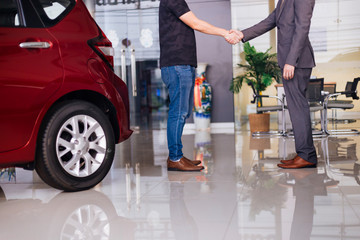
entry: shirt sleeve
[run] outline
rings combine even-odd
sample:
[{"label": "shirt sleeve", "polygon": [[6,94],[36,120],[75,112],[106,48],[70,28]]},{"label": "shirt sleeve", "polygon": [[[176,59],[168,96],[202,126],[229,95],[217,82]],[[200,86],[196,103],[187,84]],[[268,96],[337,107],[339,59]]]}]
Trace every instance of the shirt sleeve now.
[{"label": "shirt sleeve", "polygon": [[276,27],[276,11],[274,10],[267,18],[263,20],[259,23],[253,26],[242,31],[244,35],[242,42],[246,42],[263,34]]},{"label": "shirt sleeve", "polygon": [[175,16],[179,18],[181,16],[186,13],[190,11],[190,10],[185,0],[168,0],[167,3],[167,7]]}]

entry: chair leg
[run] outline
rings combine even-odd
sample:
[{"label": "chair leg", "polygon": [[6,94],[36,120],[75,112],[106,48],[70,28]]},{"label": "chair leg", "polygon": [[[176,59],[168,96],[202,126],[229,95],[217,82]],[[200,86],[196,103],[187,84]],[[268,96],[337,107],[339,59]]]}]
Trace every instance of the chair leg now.
[{"label": "chair leg", "polygon": [[325,131],[325,127],[326,129],[325,125],[326,125],[325,121],[324,110],[320,110],[320,120],[321,128],[322,129],[313,131],[313,136],[316,137],[323,137],[327,136],[326,132]]},{"label": "chair leg", "polygon": [[327,111],[324,107],[324,109],[320,111],[321,117],[321,130],[322,134],[328,135],[327,130],[328,119],[327,118]]},{"label": "chair leg", "polygon": [[328,134],[333,135],[345,135],[360,134],[360,131],[356,129],[340,129],[336,130],[328,130]]},{"label": "chair leg", "polygon": [[327,108],[324,108],[323,112],[324,110],[323,116],[324,114],[323,120],[324,124],[323,122],[324,127],[323,128],[324,132],[328,135],[330,135],[329,131],[328,130],[328,125],[327,112]]},{"label": "chair leg", "polygon": [[281,131],[282,135],[282,136],[286,136],[287,135],[286,128],[285,110],[283,107],[282,114],[282,133]]},{"label": "chair leg", "polygon": [[267,132],[253,132],[252,135],[253,137],[268,136],[285,136],[282,131],[269,131]]},{"label": "chair leg", "polygon": [[344,129],[328,130],[327,126],[328,124],[327,113],[327,109],[324,109],[324,132],[328,135],[347,135],[356,134],[360,134],[360,131],[355,129]]}]

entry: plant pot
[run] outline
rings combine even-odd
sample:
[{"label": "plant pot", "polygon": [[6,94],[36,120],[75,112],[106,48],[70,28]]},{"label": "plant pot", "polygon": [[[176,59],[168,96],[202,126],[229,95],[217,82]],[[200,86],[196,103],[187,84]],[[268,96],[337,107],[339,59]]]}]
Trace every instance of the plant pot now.
[{"label": "plant pot", "polygon": [[250,129],[251,133],[258,132],[268,132],[270,127],[270,114],[268,113],[260,113],[262,114],[256,113],[252,113],[254,114],[249,114],[249,119]]},{"label": "plant pot", "polygon": [[250,150],[262,150],[271,149],[271,143],[270,138],[255,138],[251,136],[249,138],[250,146]]}]

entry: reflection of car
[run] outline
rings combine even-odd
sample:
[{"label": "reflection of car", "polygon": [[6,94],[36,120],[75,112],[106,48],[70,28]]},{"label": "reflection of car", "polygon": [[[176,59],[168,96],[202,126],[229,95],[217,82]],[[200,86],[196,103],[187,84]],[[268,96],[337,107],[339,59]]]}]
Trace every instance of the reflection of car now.
[{"label": "reflection of car", "polygon": [[[44,188],[40,189],[33,189],[26,187],[17,189],[22,193],[20,200],[18,193],[13,194],[13,190],[5,191],[10,188],[8,184],[4,189],[0,188],[0,209],[2,213],[7,216],[5,221],[0,224],[0,235],[1,239],[21,240],[26,239],[46,240],[53,239],[66,240],[70,239],[103,240],[134,239],[137,224],[126,218],[117,215],[117,211],[109,198],[101,192],[93,190],[86,191],[79,193],[65,193]],[[20,224],[23,229],[20,231],[13,230]]]},{"label": "reflection of car", "polygon": [[104,178],[111,166],[114,156],[115,144],[127,139],[133,133],[129,128],[129,109],[127,87],[113,72],[113,49],[111,43],[90,15],[83,2],[78,0],[2,0],[0,4],[0,104],[0,167],[17,166],[36,170],[42,179],[51,186],[68,191],[75,191],[91,188]]}]

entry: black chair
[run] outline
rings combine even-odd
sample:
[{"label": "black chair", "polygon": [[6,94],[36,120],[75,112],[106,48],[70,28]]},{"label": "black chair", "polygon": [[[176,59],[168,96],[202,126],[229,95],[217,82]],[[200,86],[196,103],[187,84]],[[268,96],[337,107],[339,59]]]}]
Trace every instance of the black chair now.
[{"label": "black chair", "polygon": [[[324,95],[333,94],[337,92],[336,89],[336,83],[324,83]],[[347,120],[341,120],[337,118],[337,110],[336,108],[332,108],[332,119],[328,118],[328,121],[333,123],[337,123],[342,122],[340,123],[347,122]],[[339,100],[335,95],[334,100],[329,100],[328,102],[329,104],[348,103],[350,104],[354,101],[350,100]]]},{"label": "black chair", "polygon": [[277,112],[281,112],[282,114],[282,125],[281,130],[277,131],[273,130],[266,132],[253,132],[252,135],[253,137],[268,136],[274,135],[277,136],[285,136],[287,135],[285,121],[285,112],[286,108],[285,103],[285,94],[282,95],[282,97],[266,95],[258,95],[256,92],[255,88],[251,82],[248,84],[252,87],[253,93],[253,99],[251,103],[257,103],[257,98],[258,99],[267,98],[276,98],[281,103],[277,105],[273,105],[263,106],[259,107],[258,104],[256,104],[257,108],[256,109],[257,113]]},{"label": "black chair", "polygon": [[325,83],[324,81],[324,84],[323,91],[328,93],[331,94],[336,92],[336,83]]},{"label": "black chair", "polygon": [[306,93],[306,98],[307,98],[311,108],[312,105],[313,106],[318,106],[322,105],[324,98],[322,93],[324,89],[324,78],[317,78],[313,79],[310,79]]},{"label": "black chair", "polygon": [[[310,111],[312,113],[316,113],[314,112],[320,111],[320,115],[321,119],[320,121],[321,125],[321,129],[319,130],[313,129],[313,135],[318,136],[323,136],[324,134],[323,115],[324,105],[323,107],[324,99],[324,78],[317,78],[313,79],[310,79],[306,93],[306,96],[309,103]],[[313,123],[316,123],[315,119]]]},{"label": "black chair", "polygon": [[329,109],[341,109],[345,110],[354,108],[354,104],[350,102],[342,101],[330,101],[331,98],[335,98],[341,95],[344,95],[349,98],[351,97],[354,100],[358,100],[359,98],[357,95],[357,86],[360,79],[360,78],[355,78],[353,82],[347,82],[346,87],[344,92],[337,92],[330,94],[327,95],[324,100],[324,114],[323,120],[324,130],[326,134],[359,134],[360,132],[358,130],[352,129],[329,130],[328,131],[327,124],[328,126],[327,111]]}]

